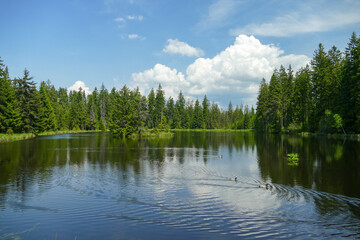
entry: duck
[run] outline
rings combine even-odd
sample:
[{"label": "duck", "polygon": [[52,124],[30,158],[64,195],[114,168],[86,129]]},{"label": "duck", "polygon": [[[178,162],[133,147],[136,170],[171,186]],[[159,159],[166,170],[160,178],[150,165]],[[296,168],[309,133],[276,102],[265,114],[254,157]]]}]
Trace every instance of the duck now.
[{"label": "duck", "polygon": [[223,158],[223,155],[219,155],[218,158]]},{"label": "duck", "polygon": [[232,177],[228,179],[231,181],[235,181],[236,183],[237,179],[237,177],[236,175],[233,179]]},{"label": "duck", "polygon": [[260,184],[259,187],[260,188],[270,189],[271,187],[272,186],[268,183],[264,184]]}]

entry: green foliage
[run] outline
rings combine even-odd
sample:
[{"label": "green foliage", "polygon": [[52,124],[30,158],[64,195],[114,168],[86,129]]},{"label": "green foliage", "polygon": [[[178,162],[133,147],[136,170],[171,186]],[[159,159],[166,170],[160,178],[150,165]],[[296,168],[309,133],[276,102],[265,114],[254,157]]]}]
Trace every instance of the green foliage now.
[{"label": "green foliage", "polygon": [[287,73],[282,65],[279,71],[275,69],[268,85],[264,79],[261,83],[257,101],[257,112],[255,122],[255,129],[259,131],[268,131],[273,132],[288,131],[304,131],[330,133],[355,133],[360,132],[360,40],[355,33],[351,36],[350,41],[344,55],[334,46],[327,52],[321,43],[315,51],[310,67],[301,68],[294,77],[290,66]]},{"label": "green foliage", "polygon": [[325,112],[325,116],[320,120],[320,124],[319,128],[321,132],[326,133],[340,133],[343,127],[342,120],[341,116],[338,114],[333,114],[330,110],[326,110]]},{"label": "green foliage", "polygon": [[290,166],[298,166],[299,162],[299,157],[297,153],[289,153],[291,154],[287,154],[288,164]]}]

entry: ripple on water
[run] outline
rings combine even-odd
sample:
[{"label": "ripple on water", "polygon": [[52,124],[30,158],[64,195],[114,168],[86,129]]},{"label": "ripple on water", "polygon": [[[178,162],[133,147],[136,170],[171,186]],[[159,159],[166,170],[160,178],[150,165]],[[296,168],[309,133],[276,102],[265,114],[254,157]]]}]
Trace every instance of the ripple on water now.
[{"label": "ripple on water", "polygon": [[58,168],[53,170],[53,180],[42,183],[36,176],[32,180],[39,189],[36,195],[27,196],[25,203],[19,202],[21,198],[20,192],[14,191],[13,204],[9,198],[4,212],[7,222],[5,227],[13,224],[20,219],[20,223],[29,229],[34,223],[34,216],[40,223],[39,227],[46,228],[46,223],[71,228],[76,232],[75,226],[81,229],[86,229],[93,234],[100,231],[107,226],[114,226],[119,225],[134,229],[138,227],[145,231],[155,227],[162,227],[170,233],[174,228],[182,231],[199,232],[211,234],[218,234],[225,238],[319,238],[346,237],[355,238],[360,236],[360,223],[359,218],[360,200],[343,196],[276,184],[271,184],[271,190],[263,189],[257,186],[263,182],[256,179],[239,177],[237,182],[231,181],[219,175],[209,175],[209,171],[197,170],[194,174],[190,171],[180,174],[164,172],[162,176],[151,173],[142,178],[116,170],[108,170],[105,175],[102,169],[95,169],[85,170],[72,166],[67,168]]}]

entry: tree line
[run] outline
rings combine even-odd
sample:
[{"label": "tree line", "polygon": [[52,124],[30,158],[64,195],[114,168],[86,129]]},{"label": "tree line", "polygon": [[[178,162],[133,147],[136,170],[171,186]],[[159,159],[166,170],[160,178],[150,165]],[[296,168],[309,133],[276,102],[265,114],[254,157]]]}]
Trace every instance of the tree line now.
[{"label": "tree line", "polygon": [[152,89],[147,97],[141,94],[138,88],[131,90],[125,85],[119,90],[113,87],[109,93],[103,83],[100,89],[95,88],[93,92],[87,95],[83,89],[68,92],[65,88],[56,89],[49,80],[41,82],[38,88],[28,70],[24,70],[23,77],[10,79],[8,69],[0,58],[0,133],[36,133],[48,131],[67,130],[108,130],[114,134],[125,137],[135,133],[149,130],[156,131],[165,131],[171,129],[253,129],[256,115],[254,108],[250,108],[246,105],[233,107],[231,101],[224,111],[217,103],[209,101],[206,94],[201,102],[197,100],[186,99],[181,91],[176,100],[171,97],[166,100],[165,93],[160,84],[156,90]]},{"label": "tree line", "polygon": [[319,44],[318,49],[315,50],[310,64],[302,68],[294,74],[290,66],[286,70],[282,65],[279,69],[275,69],[268,84],[264,78],[261,82],[257,99],[255,129],[259,131],[273,132],[290,131],[320,132],[329,133],[360,133],[360,38],[353,33],[344,53],[334,46],[326,52],[323,45]]}]

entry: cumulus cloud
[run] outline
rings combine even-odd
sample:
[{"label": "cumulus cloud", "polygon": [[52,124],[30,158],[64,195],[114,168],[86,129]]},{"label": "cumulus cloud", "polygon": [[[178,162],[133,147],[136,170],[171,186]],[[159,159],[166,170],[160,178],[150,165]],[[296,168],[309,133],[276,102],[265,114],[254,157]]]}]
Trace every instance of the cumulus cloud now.
[{"label": "cumulus cloud", "polygon": [[167,41],[168,43],[163,50],[163,52],[173,54],[179,54],[183,56],[194,57],[198,57],[204,55],[204,51],[199,48],[196,48],[191,46],[184,42],[182,42],[177,39],[168,39]]},{"label": "cumulus cloud", "polygon": [[262,78],[269,80],[274,69],[282,65],[286,67],[291,64],[293,69],[296,70],[306,65],[310,60],[307,56],[290,54],[284,56],[284,51],[273,45],[265,45],[253,36],[239,35],[233,44],[212,58],[198,58],[186,68],[186,75],[176,70],[160,64],[156,64],[154,68],[138,73],[133,74],[132,78],[136,85],[141,86],[144,91],[153,87],[155,89],[160,82],[166,91],[171,92],[170,96],[176,96],[181,89],[187,96],[201,97],[206,95],[219,100],[225,96],[229,97],[238,103],[255,104],[258,90],[258,85]]},{"label": "cumulus cloud", "polygon": [[87,87],[83,81],[76,81],[73,85],[67,88],[67,90],[68,92],[73,91],[79,91],[81,87],[82,92],[83,91],[85,91],[86,96],[87,95],[91,93],[90,89]]},{"label": "cumulus cloud", "polygon": [[189,82],[185,78],[183,74],[175,69],[173,69],[161,64],[157,64],[152,68],[139,73],[133,73],[132,78],[134,82],[134,86],[139,86],[139,90],[144,94],[147,94],[151,88],[157,89],[159,83],[160,84],[165,92],[167,97],[171,97],[175,98],[181,90],[189,88]]}]

